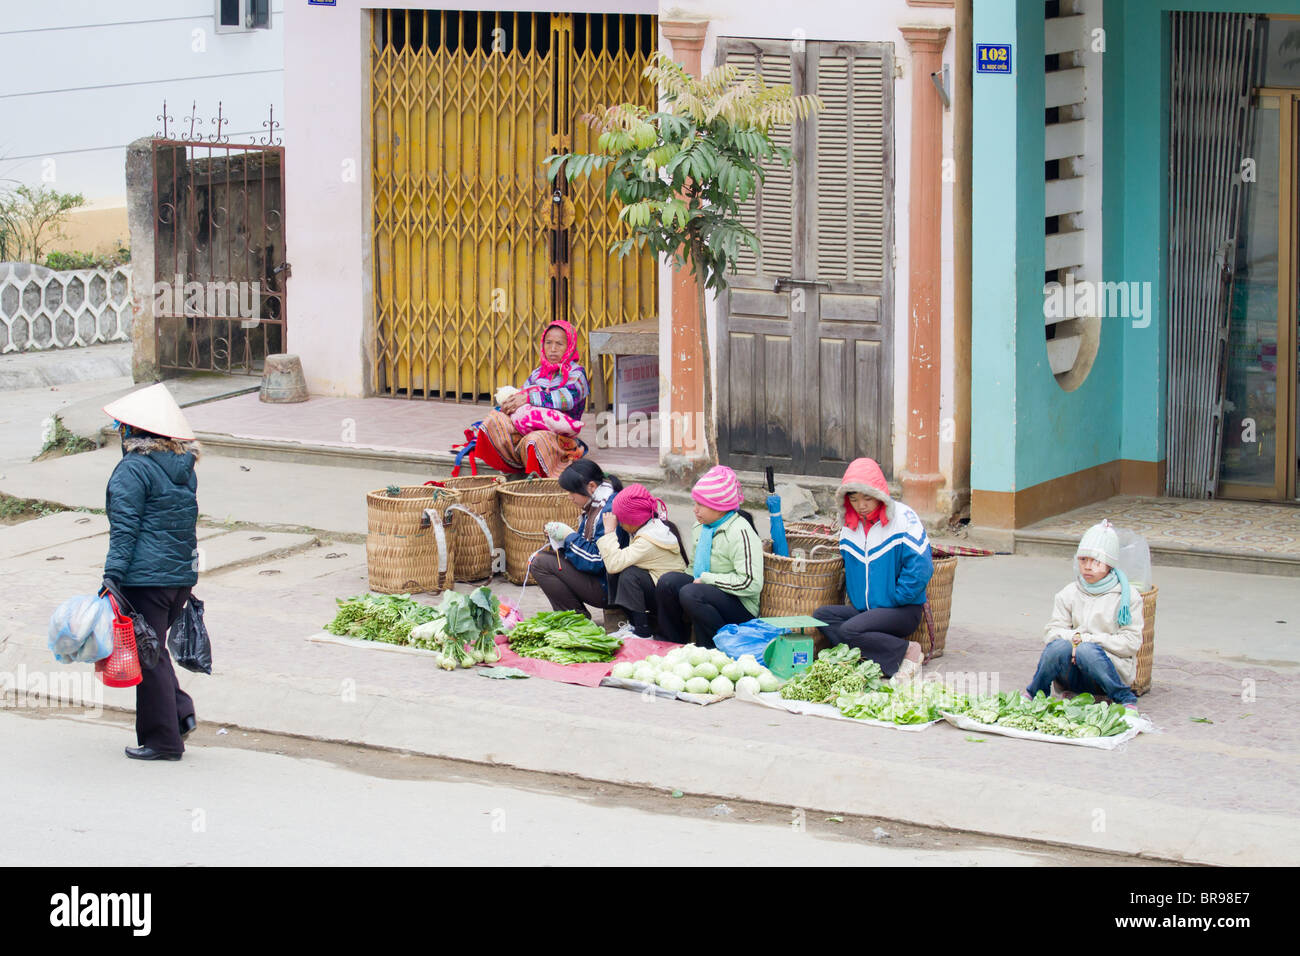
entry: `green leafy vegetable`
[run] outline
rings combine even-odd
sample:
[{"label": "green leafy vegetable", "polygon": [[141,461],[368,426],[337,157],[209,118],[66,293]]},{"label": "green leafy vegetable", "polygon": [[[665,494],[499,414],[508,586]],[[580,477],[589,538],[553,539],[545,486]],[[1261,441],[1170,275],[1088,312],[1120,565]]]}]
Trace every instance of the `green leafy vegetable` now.
[{"label": "green leafy vegetable", "polygon": [[1124,705],[1097,702],[1091,694],[1081,693],[1068,700],[1050,698],[1041,692],[1030,700],[1015,692],[967,699],[964,714],[978,723],[1071,738],[1116,736],[1129,728]]},{"label": "green leafy vegetable", "polygon": [[434,609],[411,599],[409,595],[379,595],[366,594],[336,601],[339,609],[335,617],[325,628],[327,632],[337,635],[400,645],[409,644],[412,629],[433,619],[436,613]]},{"label": "green leafy vegetable", "polygon": [[875,661],[860,661],[860,649],[842,644],[822,651],[810,667],[791,678],[780,690],[782,698],[832,704],[840,697],[866,693],[884,686],[883,674]]},{"label": "green leafy vegetable", "polygon": [[554,612],[541,612],[532,618],[516,625],[509,634],[510,649],[520,655],[562,664],[610,662],[622,646],[622,641],[607,634],[601,626],[574,611]]}]

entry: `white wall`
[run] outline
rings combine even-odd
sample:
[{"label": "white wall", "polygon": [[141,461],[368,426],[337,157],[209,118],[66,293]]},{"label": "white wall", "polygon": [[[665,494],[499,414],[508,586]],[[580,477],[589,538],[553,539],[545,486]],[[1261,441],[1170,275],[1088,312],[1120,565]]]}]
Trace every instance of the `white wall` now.
[{"label": "white wall", "polygon": [[[883,42],[894,43],[895,63],[903,68],[894,88],[895,244],[894,408],[895,436],[893,471],[897,482],[906,464],[908,358],[910,151],[912,108],[912,76],[910,51],[899,30],[900,26],[955,25],[951,8],[912,8],[903,0],[873,0],[869,3],[811,1],[794,5],[785,0],[679,0],[661,5],[660,19],[709,19],[702,68],[707,72],[715,63],[718,36]],[[942,235],[942,369],[941,420],[950,420],[954,415],[952,183],[944,183]],[[953,441],[940,441],[940,468],[951,486]],[[944,158],[952,156],[952,113],[944,112]],[[716,358],[716,302],[710,297],[711,347]],[[667,303],[661,315],[661,337],[666,340],[672,317]],[[952,67],[955,38],[950,31],[943,61]],[[661,286],[669,286],[672,270],[662,269]],[[670,47],[661,37],[661,49]]]},{"label": "white wall", "polygon": [[233,142],[264,134],[269,108],[274,105],[283,144],[289,145],[283,105],[284,0],[272,4],[271,29],[227,34],[216,33],[215,0],[133,0],[129,3],[108,3],[101,0],[40,0],[26,4],[7,0],[0,23],[0,179],[84,194],[96,206],[125,204],[124,149],[134,139],[159,132],[163,99],[174,118],[169,131],[175,136],[194,102],[202,122],[195,132],[212,133],[219,101],[229,124],[222,127]]}]

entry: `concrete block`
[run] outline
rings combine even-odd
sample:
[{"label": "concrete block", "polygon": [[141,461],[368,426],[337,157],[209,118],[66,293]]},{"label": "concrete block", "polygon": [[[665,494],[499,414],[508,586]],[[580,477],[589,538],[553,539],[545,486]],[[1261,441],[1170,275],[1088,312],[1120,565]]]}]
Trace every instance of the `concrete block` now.
[{"label": "concrete block", "polygon": [[77,512],[62,512],[15,525],[0,527],[0,560],[28,554],[107,534],[109,526],[106,516]]}]

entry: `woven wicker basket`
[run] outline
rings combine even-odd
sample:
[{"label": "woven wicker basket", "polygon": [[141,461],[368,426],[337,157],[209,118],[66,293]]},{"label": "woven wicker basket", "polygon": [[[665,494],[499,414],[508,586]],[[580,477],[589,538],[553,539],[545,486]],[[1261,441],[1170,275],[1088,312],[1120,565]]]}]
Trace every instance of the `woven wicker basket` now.
[{"label": "woven wicker basket", "polygon": [[570,525],[576,525],[578,515],[572,500],[555,479],[538,479],[508,482],[497,488],[504,531],[508,581],[517,584],[524,584],[529,557],[548,543],[544,528],[549,521],[560,521]]},{"label": "woven wicker basket", "polygon": [[840,526],[826,521],[807,520],[786,522],[784,526],[788,537],[792,535],[807,538],[817,538],[824,542],[838,544]]},{"label": "woven wicker basket", "polygon": [[1154,637],[1156,606],[1158,588],[1152,587],[1149,591],[1143,592],[1143,609],[1144,619],[1142,644],[1138,654],[1136,676],[1132,685],[1132,689],[1136,695],[1142,696],[1149,691],[1151,683],[1154,648]]},{"label": "woven wicker basket", "polygon": [[[787,558],[771,554],[771,541],[764,541],[764,580],[760,598],[759,617],[813,616],[818,607],[843,603],[845,571],[843,559],[836,544],[823,536],[786,533],[791,555]],[[818,629],[808,629],[804,632],[820,637]]]},{"label": "woven wicker basket", "polygon": [[[927,613],[923,614],[917,629],[909,636],[908,640],[920,644],[925,660],[942,656],[950,618],[954,575],[958,559],[945,555],[936,549],[932,549],[934,572],[927,587]],[[930,629],[930,619],[933,623],[933,636]]]},{"label": "woven wicker basket", "polygon": [[[421,485],[400,488],[397,496],[390,496],[384,488],[367,493],[368,529],[366,548],[370,590],[381,593],[437,593],[451,587],[453,582],[454,542],[441,523],[424,525],[424,509],[433,508],[443,515],[447,506],[456,502],[458,495],[454,490],[433,488]],[[445,554],[445,562],[440,560],[440,551]]]},{"label": "woven wicker basket", "polygon": [[468,582],[489,579],[492,575],[493,550],[504,548],[504,529],[501,518],[498,491],[505,479],[500,476],[467,476],[440,480],[440,484],[457,491],[459,496],[457,504],[483,519],[491,538],[490,542],[479,524],[462,514],[456,516],[452,523],[452,534],[456,559],[454,570],[456,581]]}]

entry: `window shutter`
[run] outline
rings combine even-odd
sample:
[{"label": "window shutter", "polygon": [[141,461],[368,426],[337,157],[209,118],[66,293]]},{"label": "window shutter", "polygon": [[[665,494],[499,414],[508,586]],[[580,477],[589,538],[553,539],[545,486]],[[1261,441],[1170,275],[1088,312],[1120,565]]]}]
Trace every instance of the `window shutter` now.
[{"label": "window shutter", "polygon": [[[757,262],[749,247],[742,244],[735,272],[743,276],[792,276],[794,230],[793,223],[794,190],[792,168],[774,160],[765,164],[766,178],[750,200],[741,206],[741,221],[758,236],[761,255]],[[758,73],[769,86],[792,84],[792,67],[790,54],[730,51],[725,62],[739,67],[742,73]],[[774,131],[773,141],[784,148],[791,148],[791,126],[784,126]]]},{"label": "window shutter", "polygon": [[815,277],[825,281],[883,281],[887,269],[885,179],[888,159],[885,140],[884,65],[879,57],[832,55],[820,55],[815,66],[816,92],[825,101],[826,109],[812,118],[815,125],[815,201],[811,235],[816,248]]}]

